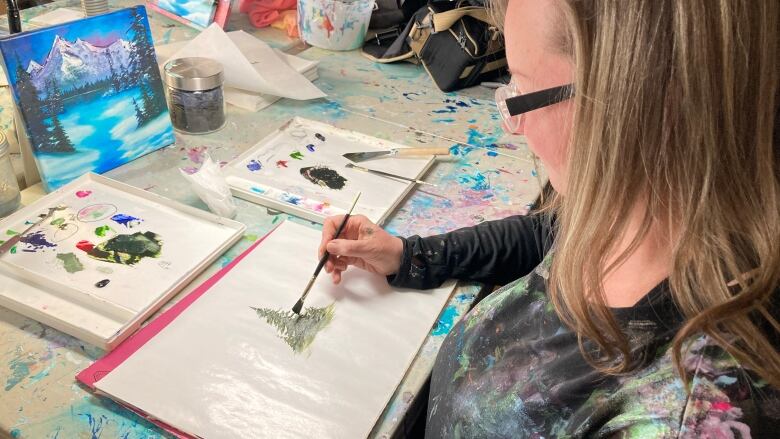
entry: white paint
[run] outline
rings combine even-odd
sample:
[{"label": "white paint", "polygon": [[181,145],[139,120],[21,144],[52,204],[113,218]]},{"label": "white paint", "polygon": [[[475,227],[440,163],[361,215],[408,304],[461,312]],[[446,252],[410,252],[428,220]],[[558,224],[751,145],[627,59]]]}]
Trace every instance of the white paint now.
[{"label": "white paint", "polygon": [[307,352],[297,355],[251,307],[290,309],[298,299],[317,262],[318,231],[286,221],[229,273],[168,326],[111,373],[96,383],[98,389],[188,433],[206,438],[229,437],[302,437],[333,438],[366,437],[376,422],[453,290],[453,283],[431,291],[403,291],[389,287],[384,278],[355,269],[346,272],[341,286],[334,286],[327,275],[320,276],[306,302],[306,306],[323,307],[335,302],[334,316],[331,324],[319,333]]}]

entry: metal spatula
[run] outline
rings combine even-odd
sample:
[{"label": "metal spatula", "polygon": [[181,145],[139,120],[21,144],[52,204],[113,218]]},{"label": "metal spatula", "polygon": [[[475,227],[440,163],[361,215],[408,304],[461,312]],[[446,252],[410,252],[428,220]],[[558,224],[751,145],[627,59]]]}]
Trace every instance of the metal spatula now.
[{"label": "metal spatula", "polygon": [[412,157],[434,155],[449,155],[451,150],[447,147],[431,147],[429,148],[397,148],[384,151],[356,152],[343,154],[343,156],[349,160],[357,163],[372,159],[390,157]]}]

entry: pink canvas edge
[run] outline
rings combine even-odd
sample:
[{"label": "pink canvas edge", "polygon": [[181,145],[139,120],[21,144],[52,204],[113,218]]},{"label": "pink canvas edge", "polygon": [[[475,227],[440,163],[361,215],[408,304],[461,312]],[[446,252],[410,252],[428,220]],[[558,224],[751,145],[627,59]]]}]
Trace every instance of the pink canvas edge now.
[{"label": "pink canvas edge", "polygon": [[[77,380],[91,389],[96,390],[95,383],[105,377],[161,331],[199,298],[208,291],[270,235],[278,226],[278,225],[254,243],[245,251],[169,309],[161,314],[151,322],[128,338],[113,350],[76,375]],[[147,420],[180,438],[190,438],[191,436],[163,422],[153,418],[138,408],[116,401],[121,405],[131,410]]]}]

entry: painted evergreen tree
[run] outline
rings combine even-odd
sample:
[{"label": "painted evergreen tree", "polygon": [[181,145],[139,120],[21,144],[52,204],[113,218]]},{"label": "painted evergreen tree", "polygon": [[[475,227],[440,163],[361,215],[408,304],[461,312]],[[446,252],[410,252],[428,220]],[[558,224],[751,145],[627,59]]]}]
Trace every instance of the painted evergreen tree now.
[{"label": "painted evergreen tree", "polygon": [[59,119],[58,114],[54,113],[51,117],[52,125],[50,136],[50,152],[75,152],[74,146],[64,129]]},{"label": "painted evergreen tree", "polygon": [[141,13],[139,8],[133,8],[130,13],[131,15],[131,23],[129,31],[129,41],[133,41],[133,45],[130,58],[130,69],[133,74],[133,83],[137,83],[145,79],[149,80],[159,74],[158,68],[156,62],[156,57],[152,41],[147,31],[146,21]]},{"label": "painted evergreen tree", "polygon": [[57,85],[55,78],[50,78],[46,84],[46,97],[45,101],[48,107],[48,115],[51,116],[60,114],[63,110],[63,102],[62,93]]},{"label": "painted evergreen tree", "polygon": [[326,307],[319,308],[315,307],[308,307],[299,315],[287,309],[283,310],[277,310],[266,308],[250,308],[256,312],[258,317],[265,319],[268,324],[276,328],[279,337],[287,343],[295,353],[300,353],[306,350],[313,342],[319,332],[329,325],[334,316],[335,303],[332,304]]},{"label": "painted evergreen tree", "polygon": [[110,55],[106,52],[106,57],[108,61],[110,73],[110,83],[116,93],[122,90],[122,84],[115,68],[112,60]]},{"label": "painted evergreen tree", "polygon": [[142,112],[144,119],[142,125],[147,123],[153,119],[157,115],[153,114],[154,106],[153,102],[154,98],[151,93],[148,86],[145,81],[142,81],[140,85],[140,90],[141,96]]},{"label": "painted evergreen tree", "polygon": [[44,152],[49,151],[49,133],[45,123],[46,116],[43,110],[43,104],[40,99],[39,92],[32,81],[30,76],[23,67],[18,55],[19,54],[15,54],[16,62],[16,68],[15,73],[16,93],[19,104],[23,111],[28,136],[30,137],[30,143],[34,149]]},{"label": "painted evergreen tree", "polygon": [[139,127],[145,123],[147,119],[143,112],[139,106],[136,99],[134,98],[132,99],[135,111],[135,115],[137,120],[137,127]]}]

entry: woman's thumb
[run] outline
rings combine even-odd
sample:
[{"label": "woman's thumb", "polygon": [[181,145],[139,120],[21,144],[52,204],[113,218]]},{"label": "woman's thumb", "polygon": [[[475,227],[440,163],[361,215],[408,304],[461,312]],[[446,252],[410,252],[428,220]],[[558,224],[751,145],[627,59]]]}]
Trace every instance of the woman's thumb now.
[{"label": "woman's thumb", "polygon": [[369,250],[369,244],[365,241],[361,240],[333,239],[327,245],[327,250],[331,255],[354,257],[364,257]]}]

